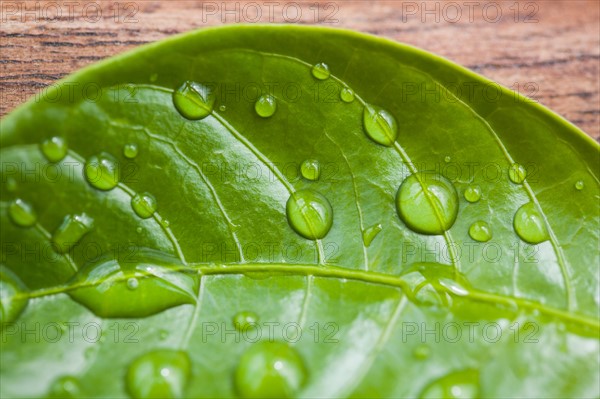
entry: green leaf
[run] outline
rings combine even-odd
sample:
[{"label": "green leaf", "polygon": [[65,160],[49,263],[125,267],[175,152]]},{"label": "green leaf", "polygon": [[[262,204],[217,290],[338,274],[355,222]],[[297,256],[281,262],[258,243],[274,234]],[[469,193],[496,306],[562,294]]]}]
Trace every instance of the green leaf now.
[{"label": "green leaf", "polygon": [[289,26],[235,27],[202,30],[170,39],[100,63],[64,79],[2,120],[1,145],[2,322],[0,392],[1,397],[77,396],[110,397],[184,396],[189,397],[599,397],[599,146],[577,128],[540,106],[445,60],[407,46],[347,31]]}]

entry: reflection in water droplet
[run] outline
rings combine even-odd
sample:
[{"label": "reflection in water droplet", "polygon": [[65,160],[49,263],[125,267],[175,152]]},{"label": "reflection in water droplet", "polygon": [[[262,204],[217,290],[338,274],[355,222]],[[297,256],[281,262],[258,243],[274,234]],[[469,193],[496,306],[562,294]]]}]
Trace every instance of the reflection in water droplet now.
[{"label": "reflection in water droplet", "polygon": [[465,190],[464,195],[465,199],[469,202],[474,203],[480,200],[481,196],[481,188],[477,185],[471,185]]},{"label": "reflection in water droplet", "polygon": [[255,328],[258,322],[258,317],[255,312],[249,311],[243,311],[236,313],[233,319],[233,323],[235,327],[238,331],[247,331],[251,329]]},{"label": "reflection in water droplet", "polygon": [[7,323],[15,321],[26,307],[29,299],[25,286],[18,276],[5,266],[0,265],[0,323]]},{"label": "reflection in water droplet", "polygon": [[238,395],[244,398],[294,398],[307,380],[307,371],[302,359],[295,349],[285,343],[279,342],[260,342],[250,347],[242,356],[235,372],[234,383]]},{"label": "reflection in water droplet", "polygon": [[101,190],[110,190],[117,186],[120,176],[120,170],[118,162],[113,156],[105,152],[101,152],[100,154],[90,157],[85,164],[85,176],[89,183],[94,187]]},{"label": "reflection in water droplet", "polygon": [[156,212],[157,208],[157,200],[152,194],[145,192],[134,195],[131,200],[131,204],[132,208],[137,215],[142,218],[146,219],[151,217]]},{"label": "reflection in water droplet", "polygon": [[522,184],[524,181],[526,177],[526,170],[524,166],[517,163],[515,163],[510,166],[509,171],[509,178],[513,183],[518,184]]},{"label": "reflection in water droplet", "polygon": [[131,290],[133,290],[137,289],[139,285],[139,281],[134,277],[132,277],[127,280],[127,288]]},{"label": "reflection in water droplet", "polygon": [[137,144],[133,143],[129,143],[124,145],[123,149],[123,153],[126,158],[131,159],[135,158],[138,154],[138,148]]},{"label": "reflection in water droplet", "polygon": [[8,214],[12,222],[18,226],[23,227],[30,227],[34,225],[37,220],[37,216],[34,210],[32,205],[28,203],[21,199],[17,199],[10,203],[8,210]]},{"label": "reflection in water droplet", "polygon": [[191,120],[199,120],[209,116],[213,109],[215,98],[213,94],[209,88],[199,83],[190,81],[186,81],[180,88],[173,92],[173,102],[175,107],[184,118]]},{"label": "reflection in water droplet", "polygon": [[83,213],[79,215],[66,215],[61,224],[56,230],[52,236],[52,243],[55,250],[59,253],[65,253],[79,242],[84,235],[91,231],[94,225],[94,220],[86,214]]},{"label": "reflection in water droplet", "polygon": [[414,357],[421,360],[425,359],[429,357],[431,353],[431,348],[425,344],[421,344],[415,348],[413,353]]},{"label": "reflection in water droplet", "polygon": [[476,370],[465,370],[457,372],[451,373],[430,383],[423,391],[419,397],[422,399],[437,398],[462,399],[473,399],[479,397],[479,377]]},{"label": "reflection in water droplet", "polygon": [[264,94],[266,95],[261,95],[258,99],[255,104],[255,110],[258,115],[264,118],[271,117],[275,112],[277,107],[275,98],[268,94]]},{"label": "reflection in water droplet", "polygon": [[521,239],[531,244],[537,244],[549,239],[549,236],[544,219],[538,210],[534,203],[527,203],[519,208],[515,215],[513,223],[516,232]]},{"label": "reflection in water droplet", "polygon": [[82,396],[81,390],[79,382],[77,378],[73,376],[61,376],[52,382],[48,395],[49,398],[77,398]]},{"label": "reflection in water droplet", "polygon": [[382,229],[382,225],[383,224],[379,223],[374,225],[367,228],[363,229],[362,234],[363,242],[366,247],[369,247],[372,242],[379,233],[380,233]]},{"label": "reflection in water droplet", "polygon": [[454,224],[458,213],[458,194],[452,183],[445,178],[434,174],[417,172],[404,180],[399,189],[396,199],[397,210],[400,217],[409,228],[416,232],[429,235],[442,234]]},{"label": "reflection in water droplet", "polygon": [[291,227],[300,235],[308,239],[322,239],[329,231],[333,222],[333,212],[330,202],[321,194],[312,190],[300,190],[290,195],[286,205],[286,212],[288,221]]},{"label": "reflection in water droplet", "polygon": [[159,349],[140,356],[131,363],[127,371],[126,380],[126,386],[127,390],[132,397],[141,399],[150,398],[182,398],[184,395],[184,391],[191,375],[191,362],[188,355],[184,352],[166,349]]},{"label": "reflection in water droplet", "polygon": [[469,234],[472,239],[481,242],[485,242],[489,241],[492,237],[492,232],[491,228],[487,222],[481,221],[477,221],[472,224],[469,229]]},{"label": "reflection in water droplet", "polygon": [[312,67],[311,72],[313,76],[314,77],[319,80],[324,80],[328,79],[330,75],[330,71],[328,65],[324,63],[318,63]]},{"label": "reflection in water droplet", "polygon": [[585,186],[583,181],[581,180],[580,180],[576,182],[575,185],[576,190],[580,191],[583,190]]},{"label": "reflection in water droplet", "polygon": [[353,102],[355,98],[355,94],[352,89],[345,87],[341,89],[340,93],[340,97],[344,102],[349,103]]},{"label": "reflection in water droplet", "polygon": [[68,147],[66,141],[62,137],[54,136],[44,141],[41,145],[41,150],[44,156],[51,162],[58,162],[65,158],[68,151]]},{"label": "reflection in water droplet", "polygon": [[319,179],[321,170],[319,161],[315,159],[307,159],[302,163],[301,168],[301,173],[304,178],[308,180],[315,181]]},{"label": "reflection in water droplet", "polygon": [[398,132],[398,126],[395,118],[387,111],[374,105],[366,104],[363,113],[363,126],[368,137],[377,143],[386,146],[392,146],[397,138]]}]

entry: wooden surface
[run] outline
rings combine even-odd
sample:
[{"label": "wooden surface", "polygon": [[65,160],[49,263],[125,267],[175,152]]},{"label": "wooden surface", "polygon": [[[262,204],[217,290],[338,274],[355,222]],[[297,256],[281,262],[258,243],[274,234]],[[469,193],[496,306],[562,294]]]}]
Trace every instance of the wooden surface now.
[{"label": "wooden surface", "polygon": [[599,0],[483,1],[326,1],[320,3],[318,15],[313,1],[232,1],[110,1],[36,2],[0,1],[0,116],[5,114],[39,90],[71,72],[104,58],[184,31],[225,23],[246,22],[293,22],[299,10],[301,14],[298,23],[342,27],[375,34],[420,47],[448,58],[504,85],[531,96],[568,119],[594,138],[600,141],[600,4]]}]

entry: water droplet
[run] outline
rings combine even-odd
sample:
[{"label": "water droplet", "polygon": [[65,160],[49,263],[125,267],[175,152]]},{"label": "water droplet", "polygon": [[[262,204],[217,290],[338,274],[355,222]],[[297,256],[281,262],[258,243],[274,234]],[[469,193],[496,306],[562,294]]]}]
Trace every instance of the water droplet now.
[{"label": "water droplet", "polygon": [[471,185],[465,190],[464,195],[465,199],[469,202],[473,203],[478,202],[481,198],[481,188],[477,185]]},{"label": "water droplet", "polygon": [[447,163],[451,162],[452,159],[451,156],[447,155],[446,157],[445,155],[444,161]]},{"label": "water droplet", "polygon": [[489,241],[492,237],[492,232],[491,228],[487,222],[481,221],[476,221],[470,226],[469,230],[469,234],[472,239],[481,242],[485,242]]},{"label": "water droplet", "polygon": [[102,190],[110,190],[117,186],[120,176],[120,170],[118,162],[113,156],[105,152],[101,152],[100,154],[90,157],[86,163],[85,168],[85,172],[86,178],[91,185],[96,188]]},{"label": "water droplet", "polygon": [[77,215],[66,215],[61,224],[56,230],[52,236],[52,243],[55,249],[59,253],[65,253],[79,242],[83,236],[93,229],[94,221],[91,217],[84,213]]},{"label": "water droplet", "polygon": [[136,214],[140,217],[144,219],[150,218],[156,212],[157,208],[157,201],[155,197],[149,193],[145,192],[136,194],[131,200],[131,205]]},{"label": "water droplet", "polygon": [[469,281],[461,274],[457,272],[453,266],[436,263],[415,263],[402,273],[403,280],[406,281],[408,287],[407,294],[411,300],[417,303],[428,306],[432,305],[439,306],[452,306],[456,296],[460,297],[465,295],[469,292],[470,286]]},{"label": "water droplet", "polygon": [[8,210],[8,214],[10,218],[16,226],[26,227],[30,227],[34,225],[37,220],[37,216],[32,206],[28,203],[21,199],[16,199],[9,205]]},{"label": "water droplet", "polygon": [[196,82],[186,81],[180,88],[173,92],[173,102],[175,107],[184,118],[191,120],[199,120],[208,116],[213,110],[215,98],[213,94],[209,88]]},{"label": "water droplet", "polygon": [[246,331],[255,328],[258,322],[258,317],[255,312],[247,311],[241,311],[236,314],[233,319],[233,323],[235,327],[238,331]]},{"label": "water droplet", "polygon": [[[89,309],[98,316],[111,318],[146,317],[170,308],[184,304],[194,304],[198,287],[197,274],[185,269],[177,259],[160,252],[141,248],[136,254],[136,259],[128,259],[124,262],[120,262],[116,259],[108,258],[103,258],[97,262],[88,264],[79,270],[70,282],[72,286],[78,287],[69,292],[70,297]],[[137,288],[131,289],[131,279],[137,280]]]},{"label": "water droplet", "polygon": [[159,349],[145,354],[135,359],[128,368],[126,378],[126,386],[127,390],[132,397],[141,399],[150,398],[180,398],[184,396],[184,391],[191,375],[191,362],[188,355],[184,352],[166,349]]},{"label": "water droplet", "polygon": [[526,170],[524,166],[517,163],[515,163],[510,166],[509,171],[509,178],[513,183],[518,184],[522,184],[524,181],[526,177]]},{"label": "water droplet", "polygon": [[126,158],[131,159],[135,158],[138,154],[138,148],[137,144],[133,143],[129,143],[124,145],[123,149],[123,153]]},{"label": "water droplet", "polygon": [[413,354],[415,358],[423,360],[429,357],[431,353],[431,348],[425,344],[421,344],[415,348]]},{"label": "water droplet", "polygon": [[362,234],[363,242],[366,247],[369,247],[372,242],[377,235],[381,232],[382,228],[382,227],[381,223],[379,223],[369,227],[365,229],[363,229]]},{"label": "water droplet", "polygon": [[149,79],[152,83],[156,82],[158,78],[158,74],[156,73],[152,73],[154,74],[151,74]]},{"label": "water droplet", "polygon": [[161,329],[159,332],[159,338],[160,340],[164,340],[169,337],[169,332],[166,330],[165,329]]},{"label": "water droplet", "polygon": [[41,150],[43,154],[49,161],[54,163],[62,160],[66,156],[68,151],[68,147],[66,141],[62,137],[54,136],[44,141],[41,145]]},{"label": "water droplet", "polygon": [[139,285],[139,281],[134,277],[132,277],[127,280],[127,288],[131,290],[133,290],[137,289]]},{"label": "water droplet", "polygon": [[576,190],[580,191],[583,190],[585,186],[583,181],[581,180],[580,180],[576,182],[575,185]]},{"label": "water droplet", "polygon": [[324,80],[328,79],[330,75],[330,71],[328,65],[324,63],[318,63],[312,67],[311,72],[313,76],[314,77],[319,80]]},{"label": "water droplet", "polygon": [[295,349],[285,343],[279,342],[260,342],[250,347],[242,356],[234,376],[234,382],[237,393],[244,398],[294,398],[307,380],[307,371],[302,359]]},{"label": "water droplet", "polygon": [[468,399],[472,399],[480,397],[479,388],[479,378],[477,370],[464,370],[457,372],[451,373],[430,383],[424,390],[419,397],[423,399],[428,398]]},{"label": "water droplet", "polygon": [[531,244],[538,244],[549,239],[549,236],[544,219],[538,210],[534,203],[527,203],[519,208],[515,215],[513,223],[516,232],[521,239]]},{"label": "water droplet", "polygon": [[14,178],[9,176],[6,180],[6,190],[9,192],[14,192],[17,190],[18,186],[17,180]]},{"label": "water droplet", "polygon": [[136,231],[139,235],[140,232],[141,234],[143,230],[142,227],[138,226],[136,229]]},{"label": "water droplet", "polygon": [[458,213],[458,194],[452,183],[442,176],[417,172],[404,180],[399,189],[396,199],[397,210],[400,217],[408,227],[419,233],[430,235],[441,234],[451,228],[455,221]]},{"label": "water droplet", "polygon": [[255,104],[255,110],[258,115],[264,118],[271,117],[275,112],[277,107],[275,98],[268,94],[264,94],[266,95],[261,95],[258,99]]},{"label": "water droplet", "polygon": [[82,396],[81,390],[79,382],[77,378],[73,376],[61,376],[52,382],[48,395],[48,397],[53,398],[77,398]]},{"label": "water droplet", "polygon": [[301,168],[301,173],[304,178],[308,180],[315,181],[319,179],[321,170],[319,161],[315,159],[307,159],[302,163]]},{"label": "water droplet", "polygon": [[18,276],[5,266],[0,265],[0,323],[7,323],[15,321],[26,307],[29,299],[25,286]]},{"label": "water droplet", "polygon": [[387,111],[379,107],[373,105],[367,104],[364,109],[363,114],[363,123],[365,131],[368,137],[377,143],[388,147],[393,145],[398,135],[398,126],[395,118]]},{"label": "water droplet", "polygon": [[161,224],[164,228],[168,228],[170,225],[170,221],[166,219],[162,219],[160,223],[161,223]]},{"label": "water droplet", "polygon": [[340,93],[340,97],[344,102],[349,103],[353,102],[355,98],[355,94],[352,89],[345,87],[341,89]]},{"label": "water droplet", "polygon": [[312,190],[300,190],[290,195],[286,205],[286,211],[289,224],[300,235],[308,239],[319,239],[324,237],[329,231],[332,225],[333,219],[333,212],[330,202],[321,194]]}]

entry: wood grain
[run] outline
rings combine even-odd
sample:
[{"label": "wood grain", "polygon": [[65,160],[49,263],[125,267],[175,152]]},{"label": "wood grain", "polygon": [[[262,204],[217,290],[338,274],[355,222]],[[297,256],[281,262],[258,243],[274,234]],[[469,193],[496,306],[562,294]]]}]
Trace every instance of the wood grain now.
[{"label": "wood grain", "polygon": [[58,79],[98,60],[184,31],[226,23],[270,22],[312,24],[347,28],[370,33],[413,45],[446,57],[506,86],[531,96],[571,121],[595,139],[600,141],[600,3],[596,0],[494,1],[321,1],[316,8],[316,1],[273,2],[265,1],[76,1],[66,2],[0,1],[0,117],[32,95]]}]

